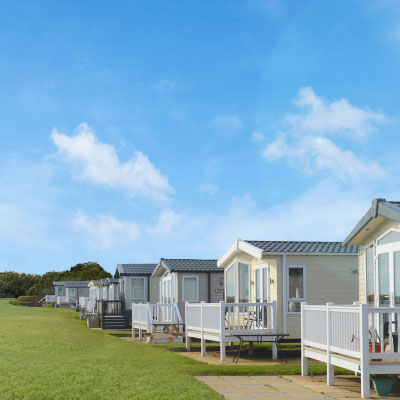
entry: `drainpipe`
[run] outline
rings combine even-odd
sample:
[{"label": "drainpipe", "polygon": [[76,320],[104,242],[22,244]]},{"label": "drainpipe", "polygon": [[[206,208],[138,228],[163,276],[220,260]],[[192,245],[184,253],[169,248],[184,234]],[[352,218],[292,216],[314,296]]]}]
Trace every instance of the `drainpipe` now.
[{"label": "drainpipe", "polygon": [[283,314],[282,312],[283,320],[283,333],[287,333],[287,281],[287,277],[286,258],[286,254],[282,254],[282,279],[283,277],[282,284],[282,289],[283,287],[282,294],[283,292],[282,306]]},{"label": "drainpipe", "polygon": [[208,303],[211,303],[211,274],[212,273],[208,272]]}]

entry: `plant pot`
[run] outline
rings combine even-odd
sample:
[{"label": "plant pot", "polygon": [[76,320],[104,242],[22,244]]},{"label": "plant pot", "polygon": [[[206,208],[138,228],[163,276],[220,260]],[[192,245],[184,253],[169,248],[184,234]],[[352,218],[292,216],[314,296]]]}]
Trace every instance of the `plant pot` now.
[{"label": "plant pot", "polygon": [[[380,353],[381,351],[381,344],[379,343],[375,343],[375,353]],[[372,353],[373,351],[372,347],[372,343],[369,343],[369,352]],[[371,359],[371,361],[382,361],[382,359]],[[387,345],[388,344],[384,344],[384,352],[385,352]]]},{"label": "plant pot", "polygon": [[374,388],[376,392],[379,396],[387,396],[390,394],[395,379],[393,378],[371,378]]}]

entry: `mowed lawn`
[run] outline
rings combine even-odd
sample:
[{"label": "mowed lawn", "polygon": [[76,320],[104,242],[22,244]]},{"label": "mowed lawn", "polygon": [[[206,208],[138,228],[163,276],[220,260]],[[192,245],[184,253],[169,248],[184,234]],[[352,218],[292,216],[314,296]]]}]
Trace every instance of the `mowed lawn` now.
[{"label": "mowed lawn", "polygon": [[[276,367],[256,366],[228,366],[209,365],[187,358],[170,351],[165,346],[132,343],[111,335],[106,331],[98,331],[87,329],[85,321],[81,321],[75,311],[66,309],[44,308],[33,308],[10,305],[8,300],[0,299],[0,399],[195,399],[220,399],[218,395],[192,376],[197,375],[265,375],[294,374],[300,372],[300,366],[280,366]],[[324,367],[314,366],[314,373],[323,373]]]}]

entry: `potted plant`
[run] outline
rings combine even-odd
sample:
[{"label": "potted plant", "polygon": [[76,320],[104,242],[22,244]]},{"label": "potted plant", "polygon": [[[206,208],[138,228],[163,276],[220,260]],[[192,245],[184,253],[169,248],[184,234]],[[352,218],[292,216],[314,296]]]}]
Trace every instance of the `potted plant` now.
[{"label": "potted plant", "polygon": [[396,375],[371,375],[371,379],[373,383],[374,388],[376,392],[379,396],[388,396],[391,392],[393,384],[396,378]]},{"label": "potted plant", "polygon": [[[369,344],[369,352],[372,353],[378,353],[382,352],[382,347],[381,347],[383,344],[383,352],[385,352],[387,345],[388,344],[384,343],[382,344],[380,337],[377,332],[375,329],[375,345],[373,349],[372,336],[371,330],[370,332],[369,330],[369,335],[370,339]],[[371,359],[371,361],[382,361],[382,359]]]}]

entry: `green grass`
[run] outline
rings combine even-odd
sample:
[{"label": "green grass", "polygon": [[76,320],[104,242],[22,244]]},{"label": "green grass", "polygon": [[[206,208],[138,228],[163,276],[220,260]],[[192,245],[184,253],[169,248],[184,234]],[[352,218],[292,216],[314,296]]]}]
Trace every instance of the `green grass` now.
[{"label": "green grass", "polygon": [[[220,397],[206,386],[192,377],[196,375],[269,375],[298,374],[301,366],[260,366],[210,365],[195,361],[168,350],[167,346],[132,343],[111,335],[106,331],[94,331],[87,328],[85,321],[81,321],[75,311],[66,309],[44,308],[34,308],[10,305],[8,300],[2,299],[0,303],[0,396],[1,400],[10,399],[170,399],[216,399]],[[325,372],[325,366],[310,366],[310,373],[321,374]]]}]

